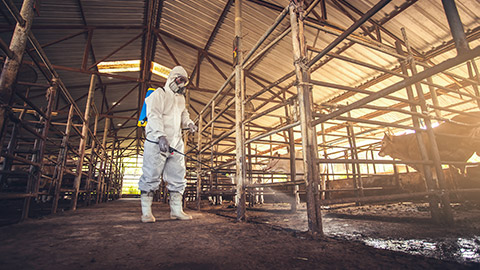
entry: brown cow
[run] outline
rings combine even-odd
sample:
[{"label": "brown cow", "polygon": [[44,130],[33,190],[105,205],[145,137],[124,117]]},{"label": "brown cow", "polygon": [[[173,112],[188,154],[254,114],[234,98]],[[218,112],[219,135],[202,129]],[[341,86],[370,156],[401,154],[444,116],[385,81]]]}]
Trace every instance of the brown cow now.
[{"label": "brown cow", "polygon": [[[480,153],[480,135],[480,112],[475,112],[468,115],[460,115],[452,118],[452,122],[446,122],[433,129],[437,143],[441,161],[453,161],[466,162],[475,152]],[[387,155],[401,160],[422,160],[418,146],[415,133],[396,136],[385,134],[383,140],[379,156],[383,157]],[[429,139],[426,132],[422,131],[422,137],[424,141],[429,159],[432,160],[432,151]],[[423,174],[423,165],[409,165]],[[463,171],[466,166],[457,166]],[[458,122],[463,123],[468,125],[457,124]]]}]

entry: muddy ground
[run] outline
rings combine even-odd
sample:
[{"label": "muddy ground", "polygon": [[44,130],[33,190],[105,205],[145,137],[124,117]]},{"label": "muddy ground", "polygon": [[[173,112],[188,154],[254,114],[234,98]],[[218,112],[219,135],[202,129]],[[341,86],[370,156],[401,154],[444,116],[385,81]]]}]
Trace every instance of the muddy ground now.
[{"label": "muddy ground", "polygon": [[[138,199],[124,199],[117,201],[49,216],[35,220],[29,220],[24,223],[0,227],[0,269],[161,269],[339,269],[478,269],[479,264],[464,264],[370,247],[360,242],[343,240],[333,235],[334,232],[348,231],[349,225],[359,219],[346,219],[342,217],[327,217],[325,229],[328,237],[315,240],[297,230],[292,230],[278,222],[278,225],[271,225],[275,220],[286,222],[290,220],[301,223],[297,217],[304,215],[304,209],[293,215],[286,215],[283,210],[267,211],[267,206],[249,212],[252,223],[237,223],[227,216],[235,212],[232,208],[216,209],[220,215],[204,211],[200,212],[188,210],[195,218],[191,221],[173,221],[169,219],[168,205],[155,202],[154,213],[157,217],[157,222],[152,224],[143,224],[139,222],[140,210]],[[341,209],[336,215],[349,215],[347,209]],[[262,217],[271,220],[271,224],[260,224]],[[335,219],[348,220],[342,224],[336,224]],[[403,227],[406,223],[400,223],[395,227]],[[282,205],[271,206],[282,208]],[[269,214],[276,218],[268,218]],[[334,222],[335,226],[327,225]],[[375,220],[367,222],[379,222]]]},{"label": "muddy ground", "polygon": [[[433,223],[430,218],[430,213],[428,209],[428,204],[424,203],[402,202],[404,203],[394,203],[362,206],[346,205],[334,207],[324,207],[322,214],[323,220],[323,228],[326,236],[333,239],[348,240],[362,243],[376,248],[392,250],[450,261],[454,261],[480,268],[480,204],[474,203],[452,204],[456,223],[450,227]],[[275,228],[290,231],[304,231],[308,230],[306,209],[304,203],[296,213],[291,213],[289,204],[275,203],[259,204],[254,207],[249,208],[248,215],[250,221],[269,225]],[[211,206],[210,212],[216,213],[224,216],[235,217],[234,209],[230,207]]]}]

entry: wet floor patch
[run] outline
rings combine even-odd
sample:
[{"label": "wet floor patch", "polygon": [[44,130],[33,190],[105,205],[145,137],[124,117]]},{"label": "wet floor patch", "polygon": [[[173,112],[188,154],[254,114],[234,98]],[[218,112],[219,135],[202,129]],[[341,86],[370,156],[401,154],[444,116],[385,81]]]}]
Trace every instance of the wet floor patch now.
[{"label": "wet floor patch", "polygon": [[361,235],[345,235],[340,233],[336,233],[332,235],[332,238],[361,242],[365,244],[376,248],[396,251],[433,258],[464,263],[480,263],[480,236],[475,236],[472,238],[452,238],[430,239],[387,239],[366,237]]},{"label": "wet floor patch", "polygon": [[[428,211],[424,210],[426,203],[392,203],[394,204],[371,205],[324,210],[322,217],[324,234],[328,237],[341,240],[360,242],[375,248],[403,252],[409,254],[455,262],[480,267],[480,214],[478,206],[472,209],[454,208],[457,224],[451,228],[435,224],[431,221]],[[295,231],[304,231],[308,229],[306,212],[303,208],[295,213],[288,213],[287,206],[279,205],[266,205],[249,212],[249,219]]]}]

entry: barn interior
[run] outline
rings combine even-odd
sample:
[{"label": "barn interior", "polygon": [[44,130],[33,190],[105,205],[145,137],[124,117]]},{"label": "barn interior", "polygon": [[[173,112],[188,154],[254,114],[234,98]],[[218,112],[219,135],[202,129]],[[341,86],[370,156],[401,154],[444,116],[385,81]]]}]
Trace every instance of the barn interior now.
[{"label": "barn interior", "polygon": [[[181,0],[61,0],[3,0],[0,9],[0,58],[3,68],[0,77],[0,206],[1,256],[7,267],[48,268],[54,265],[72,268],[130,268],[139,264],[131,258],[155,257],[156,241],[161,238],[166,249],[185,249],[173,255],[165,251],[144,265],[169,269],[277,268],[374,267],[426,268],[431,267],[474,268],[480,265],[480,74],[478,64],[480,53],[480,2],[468,0],[223,0],[219,1]],[[196,134],[184,129],[185,152],[187,170],[184,206],[195,218],[189,223],[162,221],[150,226],[141,223],[138,182],[141,172],[145,129],[139,120],[147,91],[163,86],[172,67],[182,65],[190,76],[185,97],[190,116],[198,127]],[[371,239],[371,235],[406,240],[400,244],[412,248],[411,238],[433,238],[434,233],[457,239],[448,258],[419,252],[426,249],[425,241],[412,255],[397,253]],[[163,182],[155,196],[155,212],[167,214],[169,195]],[[359,244],[341,231],[367,235],[375,249]],[[34,254],[57,253],[53,261]],[[89,252],[80,255],[70,251],[77,247]],[[369,233],[360,230],[369,221]],[[224,252],[224,245],[236,247]],[[222,249],[222,259],[214,255]],[[167,237],[160,231],[171,231]],[[136,246],[135,239],[145,245]]]}]

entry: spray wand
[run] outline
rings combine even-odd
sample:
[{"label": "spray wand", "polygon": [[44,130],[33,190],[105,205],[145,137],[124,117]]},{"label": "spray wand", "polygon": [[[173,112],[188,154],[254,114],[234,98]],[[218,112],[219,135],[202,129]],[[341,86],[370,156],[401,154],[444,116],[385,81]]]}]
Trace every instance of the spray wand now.
[{"label": "spray wand", "polygon": [[[185,154],[174,148],[170,146],[169,147],[169,152],[173,155],[174,151],[175,152],[191,160],[196,162],[209,168],[213,171],[217,172],[219,170],[217,170],[210,166],[198,160],[188,156]],[[223,173],[222,173],[222,174],[226,175]]]}]

